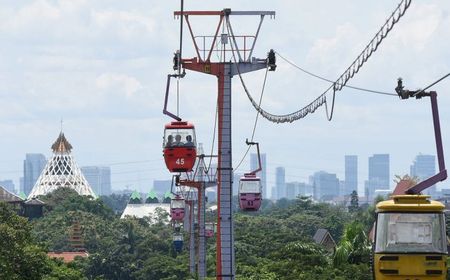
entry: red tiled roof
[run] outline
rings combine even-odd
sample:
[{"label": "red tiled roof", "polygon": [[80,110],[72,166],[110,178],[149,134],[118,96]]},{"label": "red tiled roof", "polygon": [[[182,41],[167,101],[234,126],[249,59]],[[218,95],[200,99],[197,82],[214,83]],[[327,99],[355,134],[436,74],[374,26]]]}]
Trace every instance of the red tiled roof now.
[{"label": "red tiled roof", "polygon": [[90,255],[86,252],[48,252],[47,255],[52,258],[61,258],[66,263],[72,262],[77,256],[82,257],[87,257]]}]

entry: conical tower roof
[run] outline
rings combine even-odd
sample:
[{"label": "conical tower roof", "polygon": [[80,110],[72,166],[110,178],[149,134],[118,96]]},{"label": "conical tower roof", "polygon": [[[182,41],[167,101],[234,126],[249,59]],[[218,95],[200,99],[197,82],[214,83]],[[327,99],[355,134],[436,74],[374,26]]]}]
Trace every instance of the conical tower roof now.
[{"label": "conical tower roof", "polygon": [[61,132],[59,136],[52,146],[51,147],[54,153],[60,153],[58,154],[66,153],[70,153],[72,149],[72,145],[69,143],[65,137],[63,132]]},{"label": "conical tower roof", "polygon": [[37,181],[28,197],[28,199],[41,195],[45,195],[61,187],[67,187],[77,191],[77,194],[89,196],[96,198],[95,194],[76,163],[71,154],[72,146],[65,137],[63,132],[61,132],[57,139],[51,147],[53,151],[53,157],[48,162]]}]

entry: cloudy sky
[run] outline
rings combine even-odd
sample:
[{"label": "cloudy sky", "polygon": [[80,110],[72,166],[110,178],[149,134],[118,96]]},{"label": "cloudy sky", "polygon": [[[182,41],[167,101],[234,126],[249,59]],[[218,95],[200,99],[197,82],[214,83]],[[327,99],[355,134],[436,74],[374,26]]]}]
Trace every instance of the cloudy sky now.
[{"label": "cloudy sky", "polygon": [[[50,147],[60,131],[60,120],[64,118],[64,132],[74,147],[73,153],[79,165],[111,165],[113,188],[149,189],[154,179],[171,179],[163,163],[161,146],[163,127],[170,119],[162,114],[166,75],[171,72],[172,54],[179,46],[179,21],[174,18],[173,11],[179,9],[179,1],[132,0],[0,0],[0,179],[14,179],[17,185],[26,152],[42,153],[51,157]],[[361,188],[368,175],[367,157],[375,153],[391,153],[391,174],[405,174],[417,153],[435,154],[430,105],[427,99],[402,101],[395,97],[344,89],[337,96],[334,120],[328,123],[323,107],[305,119],[291,124],[273,124],[260,117],[255,137],[267,155],[268,186],[273,187],[275,167],[284,165],[288,181],[305,181],[314,171],[321,170],[337,173],[339,178],[344,179],[344,154],[359,155],[359,179]],[[275,10],[277,18],[265,20],[254,55],[263,59],[271,48],[308,70],[333,80],[344,71],[377,31],[399,2],[390,0],[373,1],[342,0],[300,1],[296,0],[274,1],[186,1],[185,10]],[[413,0],[411,7],[381,46],[349,84],[372,89],[393,92],[398,77],[403,77],[407,87],[414,89],[422,87],[450,72],[450,2],[435,0]],[[283,114],[298,110],[322,92],[329,84],[306,75],[279,59],[277,71],[269,74],[262,105],[270,113]],[[211,149],[216,97],[216,79],[210,76],[189,72],[180,83],[180,113],[182,117],[195,123],[199,142],[203,142],[206,150]],[[241,160],[246,148],[245,139],[250,137],[256,113],[246,96],[238,79],[233,78],[233,156],[234,166]],[[434,88],[439,94],[441,121],[447,158],[450,154],[450,78]],[[232,19],[235,34],[254,34],[258,17]],[[259,98],[265,71],[245,75],[246,82],[254,98]],[[194,31],[200,35],[212,35],[215,18],[193,19]],[[185,32],[183,53],[186,58],[195,56],[190,39]],[[249,165],[248,158],[237,172],[245,172]],[[174,109],[176,105],[174,98],[169,105]]]}]

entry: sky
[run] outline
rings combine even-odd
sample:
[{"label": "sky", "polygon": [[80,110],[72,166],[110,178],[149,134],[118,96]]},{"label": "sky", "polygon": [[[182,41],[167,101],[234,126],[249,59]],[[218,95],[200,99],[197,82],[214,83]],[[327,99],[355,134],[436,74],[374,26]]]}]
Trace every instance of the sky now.
[{"label": "sky", "polygon": [[[146,191],[150,189],[154,180],[167,180],[172,177],[165,167],[162,155],[162,138],[164,124],[172,120],[162,114],[166,77],[172,70],[172,54],[179,46],[179,21],[172,12],[179,9],[180,1],[131,0],[0,0],[0,176],[0,180],[13,179],[17,186],[26,153],[41,153],[51,157],[50,147],[60,132],[62,118],[64,133],[73,146],[73,154],[79,166],[108,165],[112,168],[113,189],[131,188]],[[360,192],[368,174],[368,157],[375,153],[389,153],[391,157],[391,176],[409,173],[409,167],[417,154],[435,154],[430,104],[428,100],[400,100],[396,97],[345,89],[337,94],[334,118],[329,122],[322,107],[306,118],[290,124],[275,124],[259,117],[254,139],[260,143],[261,151],[267,154],[268,189],[275,184],[274,173],[277,166],[285,166],[287,181],[306,181],[311,174],[319,170],[335,173],[344,180],[344,154],[359,155],[359,178]],[[277,13],[274,19],[265,18],[253,56],[264,58],[270,48],[309,71],[334,80],[347,68],[378,30],[400,1],[384,0],[370,2],[353,0],[286,1],[195,1],[185,0],[185,10],[272,10]],[[434,0],[413,0],[410,8],[378,49],[349,84],[382,91],[394,92],[397,78],[402,77],[407,88],[413,89],[422,88],[450,72],[450,2]],[[314,99],[329,85],[325,82],[306,75],[278,58],[276,72],[269,72],[261,107],[274,114],[284,114],[296,111]],[[217,82],[214,77],[188,71],[186,77],[180,81],[180,116],[196,125],[197,141],[202,142],[207,152],[212,146]],[[241,160],[246,150],[245,139],[251,137],[256,114],[247,97],[238,78],[233,77],[233,167]],[[432,88],[438,92],[445,156],[450,157],[450,78]],[[232,17],[235,34],[254,34],[259,17]],[[265,71],[259,71],[243,76],[253,98],[259,99]],[[217,18],[192,18],[194,33],[201,35],[212,35]],[[183,58],[195,57],[191,40],[185,28],[183,43]],[[249,156],[236,171],[242,173],[249,169]],[[175,111],[176,103],[173,93],[168,106]]]}]

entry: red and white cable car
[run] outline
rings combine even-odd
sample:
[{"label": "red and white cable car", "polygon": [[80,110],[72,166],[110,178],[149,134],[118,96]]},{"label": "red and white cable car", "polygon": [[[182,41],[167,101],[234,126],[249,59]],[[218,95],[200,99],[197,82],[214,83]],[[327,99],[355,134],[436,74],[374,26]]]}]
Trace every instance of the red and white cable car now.
[{"label": "red and white cable car", "polygon": [[262,187],[260,178],[255,175],[257,174],[252,173],[248,173],[240,178],[239,191],[238,198],[239,196],[239,204],[241,209],[247,211],[257,211],[261,207],[262,199]]},{"label": "red and white cable car", "polygon": [[171,200],[171,216],[172,220],[177,221],[181,221],[184,219],[185,213],[185,201],[181,196],[177,195],[176,197]]},{"label": "red and white cable car", "polygon": [[256,142],[249,142],[246,140],[247,145],[256,145],[257,147],[258,160],[259,168],[249,173],[244,174],[240,179],[238,194],[239,204],[241,210],[248,211],[257,211],[261,207],[262,201],[262,190],[261,179],[255,175],[256,173],[262,170],[261,165],[261,161],[259,148],[259,144]]},{"label": "red and white cable car", "polygon": [[215,230],[215,224],[213,223],[205,223],[205,236],[208,238],[210,238],[214,236]]},{"label": "red and white cable car", "polygon": [[165,125],[165,130],[163,146],[163,153],[166,165],[170,172],[191,172],[195,164],[197,154],[196,153],[196,143],[195,128],[193,124],[183,121],[176,121]]}]

